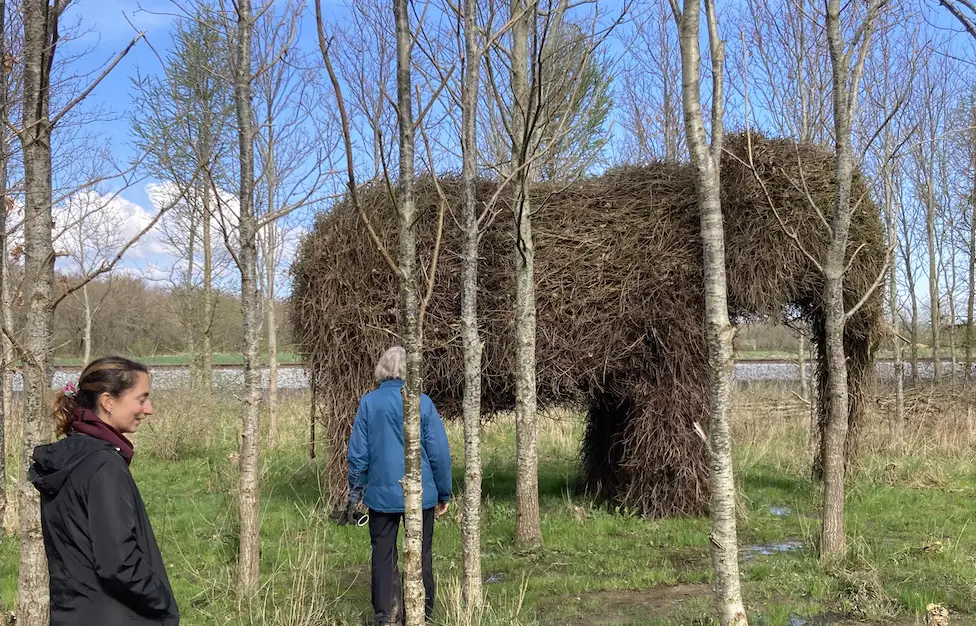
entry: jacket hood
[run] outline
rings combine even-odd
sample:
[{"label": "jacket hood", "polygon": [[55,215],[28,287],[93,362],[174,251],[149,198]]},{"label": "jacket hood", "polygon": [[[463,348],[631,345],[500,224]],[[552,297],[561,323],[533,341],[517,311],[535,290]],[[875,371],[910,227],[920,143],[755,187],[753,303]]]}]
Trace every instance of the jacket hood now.
[{"label": "jacket hood", "polygon": [[39,492],[52,495],[59,492],[75,468],[92,455],[100,451],[115,449],[108,444],[88,435],[73,433],[58,441],[36,447],[32,455],[33,461],[29,471],[29,478]]}]

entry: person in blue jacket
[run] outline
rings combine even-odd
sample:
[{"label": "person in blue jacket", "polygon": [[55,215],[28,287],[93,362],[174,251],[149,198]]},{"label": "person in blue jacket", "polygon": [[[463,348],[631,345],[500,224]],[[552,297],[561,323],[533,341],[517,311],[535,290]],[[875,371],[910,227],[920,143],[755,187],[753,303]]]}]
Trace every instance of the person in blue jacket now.
[{"label": "person in blue jacket", "polygon": [[[406,373],[406,356],[403,347],[396,346],[387,350],[378,361],[373,374],[379,388],[368,393],[361,399],[351,434],[348,451],[349,483],[350,494],[362,495],[363,502],[369,510],[369,530],[372,550],[371,571],[371,595],[377,625],[398,624],[401,618],[395,599],[399,594],[397,538],[404,511],[404,495],[401,482],[405,474],[403,431],[403,399],[401,393]],[[430,397],[421,395],[421,437],[423,504],[422,564],[426,614],[429,620],[434,606],[435,582],[433,577],[432,544],[434,520],[447,511],[452,494],[452,463],[448,441],[443,423]]]}]

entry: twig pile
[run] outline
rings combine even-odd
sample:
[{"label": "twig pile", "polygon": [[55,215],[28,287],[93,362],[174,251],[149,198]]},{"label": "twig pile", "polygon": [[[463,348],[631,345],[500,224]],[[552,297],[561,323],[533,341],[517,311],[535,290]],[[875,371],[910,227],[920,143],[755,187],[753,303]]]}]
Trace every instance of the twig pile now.
[{"label": "twig pile", "polygon": [[[703,281],[696,195],[689,165],[657,163],[642,167],[625,167],[566,188],[542,185],[534,189],[537,299],[537,374],[539,407],[570,404],[588,410],[588,425],[581,449],[585,482],[596,493],[652,516],[700,514],[707,507],[707,461],[703,442],[692,427],[696,421],[706,428],[709,369],[703,323]],[[730,306],[736,320],[772,318],[811,320],[817,338],[822,336],[822,276],[808,256],[823,258],[832,208],[832,155],[824,149],[753,136],[750,153],[744,136],[727,138],[722,174]],[[333,505],[345,497],[345,447],[359,397],[371,387],[372,368],[383,349],[397,342],[398,285],[349,202],[320,215],[294,263],[293,320],[304,358],[317,379],[322,436],[328,443],[326,477]],[[425,390],[447,418],[459,415],[464,382],[460,333],[460,183],[446,176],[439,181],[450,202],[432,299],[425,322]],[[513,238],[510,215],[504,206],[482,235],[479,310],[484,349],[483,406],[487,414],[514,407]],[[882,270],[885,253],[878,208],[865,196],[852,224],[849,251],[855,254],[846,281],[848,305],[858,302]],[[846,338],[850,356],[853,418],[861,408],[860,396],[882,325],[880,291],[849,321]],[[361,189],[367,212],[385,246],[396,250],[396,212],[385,184]],[[430,179],[417,181],[418,239],[433,247],[439,197]],[[494,182],[480,182],[479,199],[486,202],[494,190]],[[862,181],[855,180],[855,198],[865,190]],[[803,244],[802,253],[783,226]]]}]

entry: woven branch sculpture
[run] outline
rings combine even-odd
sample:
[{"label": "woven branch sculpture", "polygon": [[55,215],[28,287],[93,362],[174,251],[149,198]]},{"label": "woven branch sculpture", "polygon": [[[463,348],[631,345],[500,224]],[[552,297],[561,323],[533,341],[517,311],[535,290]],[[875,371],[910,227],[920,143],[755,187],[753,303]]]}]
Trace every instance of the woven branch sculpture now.
[{"label": "woven branch sculpture", "polygon": [[[574,405],[588,414],[581,452],[583,482],[590,491],[649,516],[696,515],[706,511],[708,496],[706,449],[693,424],[707,428],[707,392],[710,375],[703,324],[703,284],[698,212],[690,165],[657,163],[620,169],[568,186],[538,185],[533,192],[538,321],[537,340],[539,406]],[[833,206],[833,154],[823,148],[754,136],[728,136],[722,170],[730,311],[737,322],[758,319],[806,320],[816,343],[824,336],[821,303],[823,279],[813,260],[824,258]],[[292,268],[294,281],[292,320],[307,367],[314,372],[319,438],[325,445],[324,489],[332,506],[345,499],[345,449],[359,397],[370,388],[375,358],[397,341],[398,285],[349,201],[340,203],[317,219]],[[502,203],[481,237],[479,313],[483,342],[483,409],[486,416],[514,408],[513,238],[509,208]],[[458,417],[464,382],[460,333],[460,182],[456,177],[438,179],[448,201],[440,259],[426,319],[424,388],[447,418]],[[845,290],[848,308],[863,299],[884,269],[885,245],[879,212],[858,174],[853,190],[857,208],[851,227]],[[878,289],[848,321],[845,338],[848,353],[853,442],[874,353],[882,332],[882,294]],[[396,250],[396,215],[391,193],[383,183],[361,189],[366,212],[388,249]],[[429,256],[435,238],[439,198],[433,181],[421,178],[416,187],[422,250]],[[827,376],[821,340],[817,373],[823,414]],[[478,199],[485,202],[495,190],[495,182],[481,182]]]}]

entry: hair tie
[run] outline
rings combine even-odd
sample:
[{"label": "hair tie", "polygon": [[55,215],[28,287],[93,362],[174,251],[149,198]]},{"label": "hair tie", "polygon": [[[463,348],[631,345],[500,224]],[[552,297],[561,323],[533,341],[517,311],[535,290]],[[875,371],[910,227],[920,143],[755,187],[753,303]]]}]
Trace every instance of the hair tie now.
[{"label": "hair tie", "polygon": [[76,398],[77,390],[73,382],[69,381],[64,387],[62,391],[64,396],[72,399]]}]

